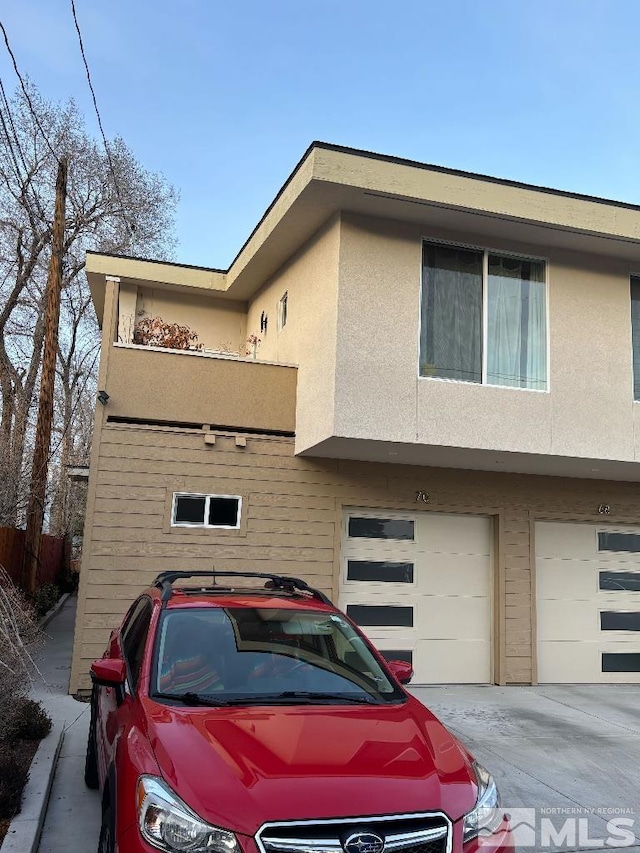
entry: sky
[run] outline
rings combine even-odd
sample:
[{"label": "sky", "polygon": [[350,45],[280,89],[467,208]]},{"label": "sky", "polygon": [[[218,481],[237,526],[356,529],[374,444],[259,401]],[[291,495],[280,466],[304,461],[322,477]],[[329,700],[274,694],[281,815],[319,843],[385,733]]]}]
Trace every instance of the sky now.
[{"label": "sky", "polygon": [[[75,0],[106,137],[121,135],[145,168],[162,173],[179,191],[176,262],[226,269],[311,142],[318,140],[510,179],[640,204],[640,108],[640,64],[637,60],[640,2],[634,0],[379,0]],[[0,14],[22,73],[29,75],[45,97],[58,102],[74,97],[95,134],[99,133],[77,42],[69,0],[0,0]],[[0,77],[12,90],[17,82],[4,45],[0,45]]]}]

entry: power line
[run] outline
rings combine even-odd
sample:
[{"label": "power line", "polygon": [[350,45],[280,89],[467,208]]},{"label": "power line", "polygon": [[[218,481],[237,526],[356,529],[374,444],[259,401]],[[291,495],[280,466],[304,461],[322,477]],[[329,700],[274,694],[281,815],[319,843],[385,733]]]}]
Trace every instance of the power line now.
[{"label": "power line", "polygon": [[133,240],[134,235],[134,227],[128,220],[124,213],[125,209],[108,144],[104,130],[95,92],[92,82],[90,71],[84,48],[82,36],[76,12],[75,4],[74,0],[71,0],[71,6],[74,22],[78,37],[79,45],[86,73],[88,84],[92,97],[95,111],[104,146],[116,193],[122,213],[124,221]]},{"label": "power line", "polygon": [[32,115],[37,126],[51,153],[56,160],[59,159],[48,138],[41,124],[32,102],[23,78],[19,70],[15,56],[11,48],[6,30],[1,20],[0,22],[0,28],[2,31],[6,47],[12,61],[15,72],[21,85],[22,90]]}]

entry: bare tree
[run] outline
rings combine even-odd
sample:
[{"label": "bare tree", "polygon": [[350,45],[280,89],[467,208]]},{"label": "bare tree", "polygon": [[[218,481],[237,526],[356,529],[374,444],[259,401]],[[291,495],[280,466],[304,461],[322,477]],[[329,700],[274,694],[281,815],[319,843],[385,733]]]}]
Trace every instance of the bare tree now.
[{"label": "bare tree", "polygon": [[[27,99],[20,89],[9,102],[0,103],[0,524],[18,524],[25,505],[24,485],[30,462],[29,445],[35,395],[41,362],[44,329],[44,293],[52,233],[56,160],[42,131],[56,154],[69,157],[69,169],[57,400],[53,447],[60,473],[52,512],[58,529],[66,523],[64,469],[86,445],[85,427],[75,437],[76,417],[85,411],[94,389],[93,378],[98,342],[97,328],[83,271],[87,249],[111,253],[167,258],[174,248],[173,223],[177,195],[163,177],[143,169],[123,140],[117,137],[109,145],[111,164],[104,150],[87,131],[83,118],[73,100],[63,104],[47,103],[29,83]],[[32,105],[39,121],[34,120]]]}]

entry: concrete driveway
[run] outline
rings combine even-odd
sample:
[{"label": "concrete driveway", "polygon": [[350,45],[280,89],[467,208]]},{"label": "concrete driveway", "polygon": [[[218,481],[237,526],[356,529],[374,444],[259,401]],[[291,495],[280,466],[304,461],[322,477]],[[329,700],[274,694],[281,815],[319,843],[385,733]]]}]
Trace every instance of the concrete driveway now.
[{"label": "concrete driveway", "polygon": [[624,845],[627,850],[640,851],[640,688],[633,686],[562,686],[545,687],[487,687],[463,686],[414,688],[412,692],[442,720],[495,776],[506,809],[523,828],[521,839],[526,843],[533,838],[535,850],[595,850]]}]

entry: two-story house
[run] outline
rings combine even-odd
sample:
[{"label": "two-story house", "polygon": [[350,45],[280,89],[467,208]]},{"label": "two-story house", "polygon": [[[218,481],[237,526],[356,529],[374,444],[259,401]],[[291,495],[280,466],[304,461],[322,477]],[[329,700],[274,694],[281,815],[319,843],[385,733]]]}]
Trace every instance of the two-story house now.
[{"label": "two-story house", "polygon": [[[297,575],[328,592],[388,656],[413,660],[417,683],[640,682],[640,405],[640,226],[640,207],[316,143],[312,144],[227,271],[89,253],[86,270],[103,333],[99,383],[103,405],[97,404],[71,690],[87,690],[89,661],[103,652],[109,630],[138,592],[162,569],[260,570]],[[157,317],[186,326],[197,334],[202,351],[173,350],[133,343],[136,324]]]}]

